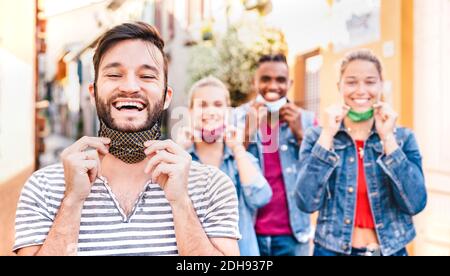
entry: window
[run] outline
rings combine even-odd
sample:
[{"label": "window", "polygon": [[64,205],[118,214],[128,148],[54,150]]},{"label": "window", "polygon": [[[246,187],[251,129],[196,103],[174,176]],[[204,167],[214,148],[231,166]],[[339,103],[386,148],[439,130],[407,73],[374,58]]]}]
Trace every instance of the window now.
[{"label": "window", "polygon": [[322,56],[316,55],[317,56],[310,57],[306,59],[306,63],[305,86],[305,109],[312,111],[316,114],[319,114],[320,104],[320,70],[322,63]]},{"label": "window", "polygon": [[297,57],[297,60],[295,65],[294,88],[294,96],[296,104],[319,115],[320,107],[320,70],[323,62],[323,58],[319,49],[310,52],[306,53]]}]

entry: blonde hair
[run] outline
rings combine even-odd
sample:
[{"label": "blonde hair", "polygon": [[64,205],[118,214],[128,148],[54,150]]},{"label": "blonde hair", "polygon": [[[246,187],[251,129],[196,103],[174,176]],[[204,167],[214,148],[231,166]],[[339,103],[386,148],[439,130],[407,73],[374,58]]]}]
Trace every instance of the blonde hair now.
[{"label": "blonde hair", "polygon": [[224,90],[227,104],[230,107],[231,103],[230,93],[227,87],[222,81],[217,78],[213,76],[208,76],[194,83],[189,91],[188,96],[188,104],[189,108],[192,108],[194,103],[193,99],[195,92],[202,88],[207,87],[215,87]]},{"label": "blonde hair", "polygon": [[381,62],[379,58],[371,51],[366,49],[361,49],[363,50],[359,50],[352,52],[348,53],[343,60],[341,64],[340,73],[340,79],[342,79],[342,77],[349,64],[354,61],[359,60],[366,61],[370,62],[374,64],[380,76],[380,79],[383,80],[383,70]]}]

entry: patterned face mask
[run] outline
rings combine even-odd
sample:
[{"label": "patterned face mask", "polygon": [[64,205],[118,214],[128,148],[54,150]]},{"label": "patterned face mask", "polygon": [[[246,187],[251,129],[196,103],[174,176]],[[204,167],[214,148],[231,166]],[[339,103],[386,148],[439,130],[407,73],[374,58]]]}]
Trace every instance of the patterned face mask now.
[{"label": "patterned face mask", "polygon": [[159,123],[156,123],[150,130],[139,132],[130,133],[117,131],[107,127],[100,119],[100,128],[98,136],[103,137],[110,138],[111,142],[109,152],[114,156],[124,162],[130,164],[135,164],[140,162],[144,160],[146,156],[144,152],[145,148],[144,143],[151,140],[158,140],[161,136],[161,128]]}]

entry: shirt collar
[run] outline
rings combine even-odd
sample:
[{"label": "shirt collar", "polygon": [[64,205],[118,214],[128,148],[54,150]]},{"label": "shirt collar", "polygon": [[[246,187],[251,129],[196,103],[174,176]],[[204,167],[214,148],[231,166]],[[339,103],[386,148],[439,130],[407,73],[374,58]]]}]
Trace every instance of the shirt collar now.
[{"label": "shirt collar", "polygon": [[[341,124],[340,128],[338,132],[339,133],[344,133],[348,135],[349,137],[350,135],[350,134],[344,124],[344,120]],[[378,135],[375,122],[374,122],[369,135],[368,139],[372,137],[372,136],[376,134],[377,135]]]},{"label": "shirt collar", "polygon": [[[233,157],[233,154],[230,148],[225,145],[224,148],[224,154],[223,159],[224,161],[229,159]],[[188,153],[196,159],[199,160],[199,157],[196,150],[195,145],[193,145],[188,149],[186,150]]]}]

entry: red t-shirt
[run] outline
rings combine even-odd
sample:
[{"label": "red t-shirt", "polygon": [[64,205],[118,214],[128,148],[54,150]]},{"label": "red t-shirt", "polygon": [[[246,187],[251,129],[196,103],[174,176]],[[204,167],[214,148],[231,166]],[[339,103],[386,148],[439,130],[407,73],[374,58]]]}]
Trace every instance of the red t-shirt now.
[{"label": "red t-shirt", "polygon": [[363,155],[364,145],[364,141],[356,141],[358,161],[358,180],[357,195],[356,216],[355,227],[366,229],[375,229],[374,219],[372,214],[371,209],[367,188],[366,178],[365,176]]},{"label": "red t-shirt", "polygon": [[[270,236],[291,235],[293,234],[290,226],[289,213],[286,191],[283,176],[283,171],[280,158],[279,151],[273,152],[274,151],[269,149],[264,151],[264,170],[265,176],[272,189],[273,196],[270,202],[262,208],[258,210],[255,228],[257,234]],[[273,147],[273,143],[276,143],[276,147],[278,150],[279,125],[276,125],[273,129],[268,125],[266,131],[262,131],[263,137],[263,148]]]}]

